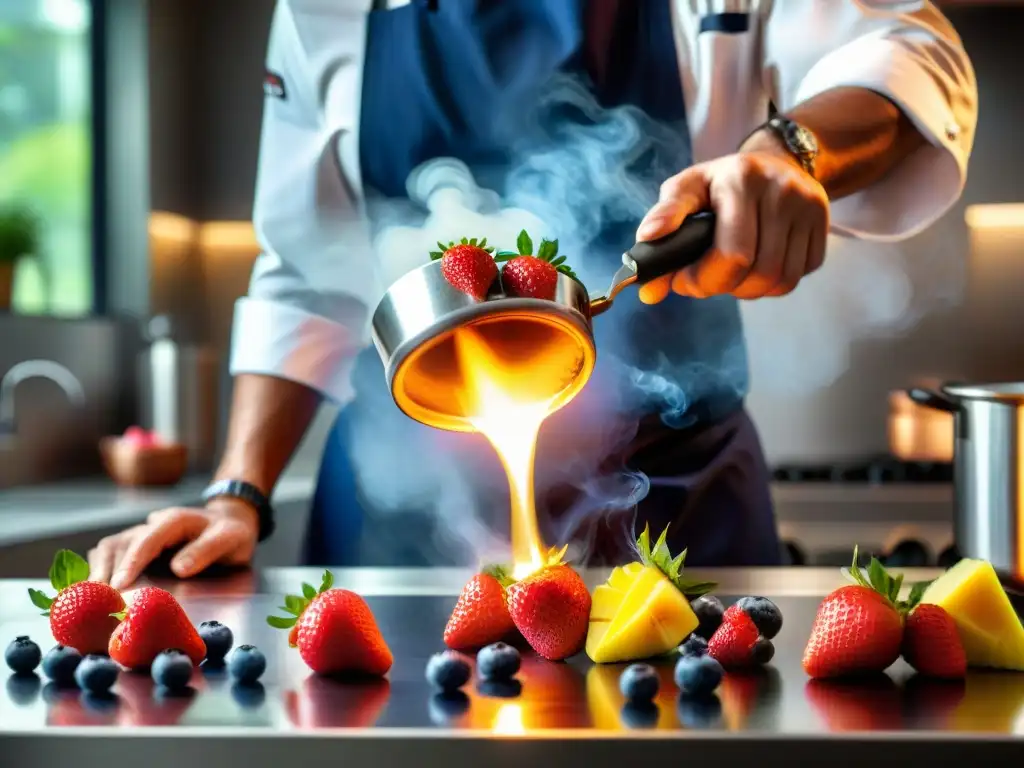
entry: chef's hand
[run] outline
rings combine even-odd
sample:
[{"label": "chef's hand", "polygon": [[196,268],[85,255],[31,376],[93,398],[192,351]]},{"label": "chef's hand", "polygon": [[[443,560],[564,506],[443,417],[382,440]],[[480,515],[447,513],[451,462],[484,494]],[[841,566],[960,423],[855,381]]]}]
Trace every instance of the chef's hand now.
[{"label": "chef's hand", "polygon": [[743,299],[788,295],[803,277],[817,270],[823,263],[829,222],[829,201],[824,188],[789,155],[766,145],[693,166],[663,183],[659,201],[645,216],[637,232],[637,241],[653,240],[674,232],[687,216],[707,208],[716,212],[715,245],[701,261],[683,270],[648,283],[640,289],[640,300],[650,304],[662,301],[671,291],[700,299],[727,293]]},{"label": "chef's hand", "polygon": [[171,571],[180,578],[193,576],[214,564],[243,565],[251,562],[258,539],[258,516],[255,510],[243,502],[225,498],[212,500],[206,508],[171,508],[151,513],[144,523],[103,539],[88,554],[91,579],[108,582],[118,590],[130,586],[165,549],[185,544],[171,561]]}]

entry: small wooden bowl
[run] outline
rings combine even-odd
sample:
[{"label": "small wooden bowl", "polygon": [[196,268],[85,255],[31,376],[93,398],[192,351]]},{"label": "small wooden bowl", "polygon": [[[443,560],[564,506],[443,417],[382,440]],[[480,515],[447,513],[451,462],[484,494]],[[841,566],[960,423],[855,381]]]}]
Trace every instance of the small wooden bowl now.
[{"label": "small wooden bowl", "polygon": [[103,437],[99,446],[103,462],[108,474],[118,485],[137,487],[160,486],[169,486],[177,484],[185,475],[188,465],[188,452],[186,446],[179,444],[164,444],[148,446],[140,446],[120,437]]}]

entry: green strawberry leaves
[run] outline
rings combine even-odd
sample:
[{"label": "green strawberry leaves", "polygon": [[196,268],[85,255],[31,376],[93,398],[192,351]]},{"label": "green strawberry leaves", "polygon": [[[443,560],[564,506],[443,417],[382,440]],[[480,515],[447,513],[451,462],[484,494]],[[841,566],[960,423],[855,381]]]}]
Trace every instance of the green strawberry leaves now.
[{"label": "green strawberry leaves", "polygon": [[[57,552],[51,565],[48,576],[52,587],[58,594],[65,589],[71,586],[88,580],[90,572],[89,566],[86,560],[70,550],[62,549]],[[31,601],[34,606],[44,611],[43,615],[48,615],[54,599],[39,590],[29,588],[28,593]]]},{"label": "green strawberry leaves", "polygon": [[489,565],[481,569],[481,573],[491,576],[494,578],[506,589],[516,582],[506,566],[500,565]]},{"label": "green strawberry leaves", "polygon": [[886,598],[902,615],[906,615],[917,606],[931,582],[921,582],[913,584],[906,600],[900,600],[899,596],[903,586],[904,574],[891,575],[877,558],[872,557],[869,563],[866,576],[859,565],[859,548],[855,545],[852,564],[847,571],[848,577],[856,584],[874,590]]},{"label": "green strawberry leaves", "polygon": [[302,583],[301,588],[302,595],[286,595],[283,600],[284,604],[278,609],[288,615],[285,616],[268,616],[266,620],[269,626],[278,629],[289,629],[295,625],[302,614],[312,601],[318,596],[331,589],[334,583],[334,576],[329,570],[324,573],[319,589],[308,583]]},{"label": "green strawberry leaves", "polygon": [[35,589],[29,588],[28,593],[31,601],[34,606],[44,611],[43,615],[49,615],[49,610],[53,603],[53,599],[49,597],[44,593]]},{"label": "green strawberry leaves", "polygon": [[519,234],[517,238],[517,246],[519,254],[524,255],[533,255],[533,244],[532,240],[524,228]]},{"label": "green strawberry leaves", "polygon": [[652,548],[650,541],[650,535],[649,526],[646,526],[637,541],[637,547],[642,564],[647,567],[654,567],[661,571],[671,583],[690,600],[713,591],[718,585],[714,582],[701,582],[684,580],[681,575],[687,553],[685,549],[677,556],[673,558],[667,544],[668,526],[662,533]]},{"label": "green strawberry leaves", "polygon": [[444,255],[446,251],[458,245],[468,245],[480,248],[488,253],[493,253],[493,247],[487,247],[487,238],[478,239],[476,238],[468,239],[464,237],[459,242],[451,241],[446,245],[440,241],[436,241],[439,250],[430,252],[430,257],[432,261],[440,260]]},{"label": "green strawberry leaves", "polygon": [[558,271],[574,279],[578,279],[577,275],[566,263],[566,256],[558,256],[558,240],[552,240],[542,239],[535,253],[533,241],[525,229],[519,233],[517,240],[517,252],[507,251],[499,251],[494,258],[497,263],[506,262],[521,256],[533,256],[549,263]]},{"label": "green strawberry leaves", "polygon": [[52,587],[58,592],[74,584],[80,583],[88,580],[89,574],[89,567],[87,561],[70,550],[59,550],[56,555],[49,571],[49,577]]}]

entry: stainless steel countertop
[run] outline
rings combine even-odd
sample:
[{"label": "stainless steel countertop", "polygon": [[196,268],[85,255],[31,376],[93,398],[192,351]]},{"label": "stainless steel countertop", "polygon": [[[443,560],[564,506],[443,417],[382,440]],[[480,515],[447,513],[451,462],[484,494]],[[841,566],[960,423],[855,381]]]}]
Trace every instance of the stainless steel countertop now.
[{"label": "stainless steel countertop", "polygon": [[[562,765],[569,760],[594,765],[623,765],[626,759],[665,760],[763,761],[765,748],[781,749],[789,762],[840,765],[893,765],[915,759],[944,764],[967,759],[1007,760],[1024,748],[1024,674],[972,672],[964,686],[922,681],[900,662],[878,680],[855,683],[810,683],[799,664],[819,598],[844,580],[835,569],[701,569],[690,575],[717,581],[724,599],[758,593],[775,599],[786,617],[772,665],[758,674],[729,674],[712,702],[678,701],[669,662],[659,665],[663,680],[655,726],[636,730],[624,721],[617,681],[621,666],[596,667],[581,656],[559,665],[526,656],[517,697],[471,684],[463,701],[448,701],[435,696],[422,677],[427,657],[442,648],[441,633],[455,598],[469,574],[459,569],[339,569],[335,583],[366,595],[396,659],[387,680],[356,684],[312,676],[281,634],[264,624],[284,593],[321,575],[315,568],[236,573],[223,579],[168,583],[195,622],[216,618],[234,629],[237,644],[254,643],[267,653],[269,665],[262,687],[254,692],[233,688],[221,673],[196,674],[192,697],[166,700],[156,697],[146,676],[121,675],[114,706],[96,708],[77,694],[42,689],[38,681],[8,681],[0,696],[0,747],[13,766],[106,765],[138,759],[151,768],[187,763],[278,767],[289,760],[304,764],[451,765]],[[50,641],[46,621],[28,602],[24,590],[34,582],[0,581],[0,641],[24,633],[46,646]],[[936,570],[906,571],[908,582],[933,578]],[[605,572],[586,572],[590,586],[602,581]]]}]

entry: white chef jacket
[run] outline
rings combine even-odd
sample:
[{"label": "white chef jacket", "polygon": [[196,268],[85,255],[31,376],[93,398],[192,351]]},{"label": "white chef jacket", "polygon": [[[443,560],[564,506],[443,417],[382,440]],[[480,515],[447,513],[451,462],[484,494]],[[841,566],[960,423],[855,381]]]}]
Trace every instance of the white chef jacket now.
[{"label": "white chef jacket", "polygon": [[[934,222],[958,199],[964,183],[977,120],[977,91],[974,71],[956,32],[932,2],[884,0],[671,0],[677,52],[695,163],[731,153],[766,117],[769,100],[782,112],[829,89],[851,85],[876,91],[898,104],[928,142],[877,183],[832,204],[831,219],[834,233],[876,240],[906,239]],[[278,0],[270,37],[266,68],[279,77],[285,98],[268,98],[265,105],[253,221],[262,249],[254,267],[248,295],[236,302],[230,372],[264,374],[299,382],[342,404],[351,398],[350,371],[355,357],[366,345],[370,305],[379,294],[362,204],[359,159],[360,99],[367,24],[370,13],[386,13],[410,0]],[[751,14],[746,32],[701,31],[701,19],[722,12]]]}]

